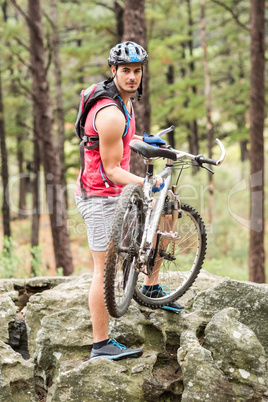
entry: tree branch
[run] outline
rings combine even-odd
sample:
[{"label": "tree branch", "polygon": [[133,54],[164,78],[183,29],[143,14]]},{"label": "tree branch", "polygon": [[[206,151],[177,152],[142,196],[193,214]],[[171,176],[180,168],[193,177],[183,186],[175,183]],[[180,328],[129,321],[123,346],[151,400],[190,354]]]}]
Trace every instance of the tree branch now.
[{"label": "tree branch", "polygon": [[95,4],[106,8],[113,12],[115,11],[113,7],[106,5],[108,4],[103,4],[102,2],[96,1],[95,0]]},{"label": "tree branch", "polygon": [[32,66],[28,63],[16,52],[11,48],[10,49],[11,53],[17,57],[20,62],[24,65],[30,70],[32,69]]},{"label": "tree branch", "polygon": [[18,92],[22,95],[26,95],[29,99],[33,100],[34,99],[34,95],[32,91],[25,85],[24,85],[20,79],[20,78],[16,77],[14,81],[17,86]]},{"label": "tree branch", "polygon": [[47,74],[51,64],[53,51],[51,43],[49,34],[47,34],[47,48],[46,48],[48,56],[47,59],[47,64],[45,68],[46,74]]},{"label": "tree branch", "polygon": [[24,48],[30,53],[31,53],[31,50],[22,40],[15,36],[14,39],[16,42]]},{"label": "tree branch", "polygon": [[55,26],[52,20],[48,14],[47,12],[43,11],[43,14],[53,29],[55,28]]},{"label": "tree branch", "polygon": [[31,26],[31,22],[28,16],[21,8],[16,2],[16,0],[10,0],[11,3],[14,7],[25,20],[28,26]]},{"label": "tree branch", "polygon": [[248,31],[250,31],[250,30],[247,25],[243,24],[239,19],[238,15],[235,14],[231,7],[228,6],[223,2],[219,0],[211,0],[215,3],[221,6],[226,10],[231,13],[232,16],[237,23],[239,25],[244,29]]},{"label": "tree branch", "polygon": [[[109,6],[108,5],[103,3],[99,1],[95,1],[95,4],[106,8],[113,12],[114,14],[115,12],[115,7]],[[125,8],[124,3],[124,2],[119,0],[115,0],[114,4],[122,8],[123,9]]]}]

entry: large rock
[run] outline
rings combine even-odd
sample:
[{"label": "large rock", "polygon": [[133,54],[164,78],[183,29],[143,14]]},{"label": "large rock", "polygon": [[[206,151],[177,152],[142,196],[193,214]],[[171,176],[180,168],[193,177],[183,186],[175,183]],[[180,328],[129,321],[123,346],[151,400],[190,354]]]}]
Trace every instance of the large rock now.
[{"label": "large rock", "polygon": [[0,294],[0,340],[5,341],[7,342],[9,338],[9,331],[8,331],[10,323],[15,320],[17,308],[16,307],[9,295],[4,293]]},{"label": "large rock", "polygon": [[99,401],[144,401],[143,385],[144,377],[149,376],[151,368],[156,360],[156,354],[148,354],[142,357],[138,360],[128,360],[127,364],[122,362],[114,362],[104,358],[90,362],[89,360],[85,361],[67,362],[63,365],[60,373],[53,385],[48,391],[47,402],[76,401],[76,402]]},{"label": "large rock", "polygon": [[235,394],[242,396],[245,400],[260,399],[264,393],[268,389],[267,366],[267,362],[264,349],[255,334],[250,328],[238,321],[241,314],[236,310],[232,308],[227,308],[214,315],[205,330],[204,346],[212,353],[214,361],[229,380]]},{"label": "large rock", "polygon": [[[211,275],[203,271],[193,286],[180,301],[185,304],[185,311],[175,315],[163,310],[153,310],[140,306],[134,300],[123,318],[110,320],[110,336],[130,347],[143,347],[145,353],[138,359],[127,359],[117,362],[103,358],[90,361],[89,356],[93,342],[91,317],[88,308],[87,296],[91,280],[91,274],[73,278],[50,278],[20,281],[6,280],[0,283],[0,341],[4,352],[0,352],[0,401],[29,401],[41,399],[52,402],[101,400],[106,401],[194,401],[268,401],[267,384],[267,361],[265,353],[267,346],[267,308],[264,302],[268,295],[267,286],[260,286],[250,283],[232,281]],[[28,354],[20,347],[23,335],[27,328]],[[28,388],[29,394],[22,396],[22,390]],[[7,353],[13,358],[8,362]],[[12,376],[18,378],[14,383]],[[13,373],[11,367],[17,368]]]},{"label": "large rock", "polygon": [[33,362],[24,360],[21,355],[13,351],[10,346],[6,345],[4,342],[0,341],[0,401],[7,402],[11,401],[28,402],[37,402],[39,399],[36,393],[34,375],[34,366]]},{"label": "large rock", "polygon": [[[86,275],[79,278],[75,278],[71,281],[61,283],[57,286],[39,293],[39,292],[30,297],[30,299],[24,311],[28,330],[29,349],[31,354],[35,352],[37,333],[42,327],[41,321],[45,317],[60,313],[68,315],[69,309],[78,308],[75,315],[70,318],[73,322],[80,321],[80,313],[87,311],[87,317],[90,323],[87,298],[89,288],[91,281],[91,275]],[[62,324],[61,329],[62,333],[57,342],[61,342],[61,338],[65,336],[65,330],[63,330],[64,326]],[[57,334],[59,330],[55,328]],[[68,342],[72,342],[71,338]],[[87,333],[89,333],[88,328],[87,329]],[[58,320],[60,324],[62,322]]]},{"label": "large rock", "polygon": [[268,354],[268,305],[267,301],[268,289],[268,285],[259,285],[254,283],[237,281],[226,278],[226,279],[210,289],[200,292],[195,299],[192,308],[194,310],[199,309],[207,312],[212,315],[226,308],[231,307],[237,309],[240,313],[239,321],[253,330]]},{"label": "large rock", "polygon": [[178,362],[181,368],[184,387],[184,391],[182,397],[182,401],[215,401],[215,395],[220,395],[223,402],[235,401],[231,385],[226,377],[221,371],[214,360],[211,352],[202,346],[203,338],[202,331],[209,321],[209,316],[200,311],[196,311],[185,317],[185,326],[181,334],[181,345],[177,353]]}]

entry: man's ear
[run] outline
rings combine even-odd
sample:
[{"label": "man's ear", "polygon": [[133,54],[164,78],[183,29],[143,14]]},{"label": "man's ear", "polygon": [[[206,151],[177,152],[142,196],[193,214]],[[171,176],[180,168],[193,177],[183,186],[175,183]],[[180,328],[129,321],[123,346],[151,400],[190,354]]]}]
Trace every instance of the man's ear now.
[{"label": "man's ear", "polygon": [[112,64],[111,69],[113,76],[117,75],[116,74],[116,69],[114,65],[113,66]]}]

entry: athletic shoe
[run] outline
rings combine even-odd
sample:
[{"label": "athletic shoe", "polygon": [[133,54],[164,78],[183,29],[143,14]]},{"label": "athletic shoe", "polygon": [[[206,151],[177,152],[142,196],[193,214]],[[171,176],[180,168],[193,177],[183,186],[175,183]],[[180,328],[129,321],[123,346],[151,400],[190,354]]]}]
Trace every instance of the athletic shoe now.
[{"label": "athletic shoe", "polygon": [[[169,294],[169,292],[166,292],[164,291],[162,286],[158,286],[158,288],[154,290],[147,290],[143,284],[143,286],[139,288],[140,292],[148,297],[153,298],[158,298],[163,297]],[[179,312],[183,310],[184,308],[185,307],[176,302],[172,302],[167,305],[160,307],[162,309],[174,312]]]},{"label": "athletic shoe", "polygon": [[114,339],[110,339],[112,340],[108,340],[107,344],[99,349],[96,349],[92,348],[90,355],[90,360],[93,359],[100,357],[106,357],[113,360],[118,360],[126,358],[136,358],[141,356],[143,352],[143,350],[139,348],[138,349],[134,349],[128,348],[126,346],[119,343]]}]

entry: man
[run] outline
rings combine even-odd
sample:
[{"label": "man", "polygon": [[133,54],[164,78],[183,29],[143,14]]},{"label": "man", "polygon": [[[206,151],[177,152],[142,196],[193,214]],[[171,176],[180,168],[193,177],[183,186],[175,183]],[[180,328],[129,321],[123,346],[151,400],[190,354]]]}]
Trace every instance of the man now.
[{"label": "man", "polygon": [[[89,305],[92,321],[94,342],[90,357],[91,359],[104,356],[114,360],[129,357],[138,357],[142,355],[142,349],[132,349],[118,343],[113,339],[108,339],[108,328],[109,316],[105,307],[103,286],[104,276],[105,255],[108,243],[109,232],[119,195],[125,185],[132,182],[143,185],[145,179],[129,172],[130,149],[128,144],[132,138],[143,140],[143,138],[135,135],[135,123],[134,112],[131,101],[131,95],[137,91],[141,96],[142,69],[148,58],[146,51],[139,45],[133,42],[124,42],[111,49],[108,61],[113,77],[105,83],[114,86],[119,95],[113,98],[107,97],[99,100],[93,105],[88,114],[85,125],[86,136],[98,137],[98,147],[93,149],[86,149],[84,159],[85,167],[83,172],[78,176],[76,191],[76,204],[86,222],[89,245],[94,263],[94,272],[89,294]],[[156,176],[156,187],[161,190],[162,178]],[[81,182],[87,196],[86,200],[82,195],[80,187]],[[152,297],[156,296],[152,287]],[[154,285],[148,282],[148,286]]]}]

